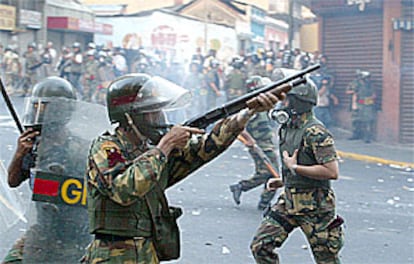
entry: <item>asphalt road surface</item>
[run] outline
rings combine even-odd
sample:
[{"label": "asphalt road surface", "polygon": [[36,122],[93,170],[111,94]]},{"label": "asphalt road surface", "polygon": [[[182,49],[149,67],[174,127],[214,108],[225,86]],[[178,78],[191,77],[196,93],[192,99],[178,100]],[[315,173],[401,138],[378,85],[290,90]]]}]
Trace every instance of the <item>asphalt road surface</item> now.
[{"label": "asphalt road surface", "polygon": [[[251,176],[254,170],[253,163],[247,151],[240,142],[235,142],[231,148],[215,160],[166,192],[171,205],[183,206],[184,214],[179,221],[182,233],[182,251],[180,260],[169,262],[186,264],[195,263],[215,264],[220,263],[249,264],[255,262],[248,248],[252,237],[261,220],[261,212],[256,209],[261,187],[241,195],[242,202],[240,206],[234,205],[229,185]],[[340,179],[332,184],[337,196],[337,205],[338,213],[345,218],[345,245],[340,255],[343,263],[367,264],[390,263],[414,263],[414,208],[414,175],[412,171],[395,168],[391,166],[346,159],[340,161]],[[309,247],[300,230],[295,230],[279,251],[282,263],[314,263]],[[18,133],[9,114],[2,101],[0,99],[0,159],[6,167],[13,153]],[[14,241],[23,234],[28,226],[20,220],[9,227],[2,227],[4,231],[0,235],[0,258],[3,258]],[[30,191],[26,182],[16,190],[23,201],[30,201]],[[19,114],[23,111],[23,98],[12,97]]]}]

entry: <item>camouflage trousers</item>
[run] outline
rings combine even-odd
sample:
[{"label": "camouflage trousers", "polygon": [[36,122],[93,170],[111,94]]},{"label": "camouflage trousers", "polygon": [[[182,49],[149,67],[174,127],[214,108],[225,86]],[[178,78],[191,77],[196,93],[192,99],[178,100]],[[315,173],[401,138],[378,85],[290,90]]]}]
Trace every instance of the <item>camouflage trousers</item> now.
[{"label": "camouflage trousers", "polygon": [[9,251],[3,260],[2,264],[10,264],[8,263],[18,264],[22,263],[23,259],[23,252],[25,237],[21,237],[23,238],[18,239]]},{"label": "camouflage trousers", "polygon": [[295,228],[299,227],[306,236],[311,248],[316,263],[321,264],[336,264],[340,263],[339,256],[339,252],[343,245],[344,240],[344,236],[341,224],[335,216],[335,210],[326,211],[322,213],[302,214],[289,214],[285,207],[284,199],[282,195],[278,201],[266,215],[263,219],[251,243],[250,247],[253,255],[257,263],[261,264],[270,263],[279,263],[279,257],[275,250],[281,247],[290,234]]},{"label": "camouflage trousers", "polygon": [[[238,183],[241,185],[241,190],[244,192],[248,191],[260,185],[263,185],[263,190],[260,197],[260,204],[266,205],[271,202],[271,201],[275,195],[276,191],[268,191],[265,186],[268,179],[274,177],[269,171],[264,163],[264,161],[260,158],[258,154],[250,149],[249,148],[249,152],[253,159],[255,164],[255,171],[254,175],[250,178],[246,180],[242,180]],[[275,153],[272,148],[268,150],[266,149],[262,149],[271,162],[273,167],[277,169],[277,158]]]},{"label": "camouflage trousers", "polygon": [[259,174],[255,173],[251,178],[244,180],[238,181],[241,186],[241,191],[246,192],[261,185],[264,187],[260,196],[259,204],[267,205],[267,204],[271,202],[271,201],[275,195],[276,191],[270,191],[266,189],[265,184],[269,178],[273,177],[272,175],[268,174]]},{"label": "camouflage trousers", "polygon": [[150,239],[140,238],[135,239],[131,239],[120,241],[107,241],[96,239],[91,242],[87,249],[87,251],[81,262],[90,264],[103,263],[130,264],[155,264],[159,263],[154,245]]}]

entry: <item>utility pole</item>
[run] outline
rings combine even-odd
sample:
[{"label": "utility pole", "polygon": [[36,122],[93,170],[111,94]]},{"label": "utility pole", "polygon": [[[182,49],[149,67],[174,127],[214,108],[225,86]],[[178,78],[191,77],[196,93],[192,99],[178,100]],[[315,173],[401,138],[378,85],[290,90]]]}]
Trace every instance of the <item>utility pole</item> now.
[{"label": "utility pole", "polygon": [[209,12],[207,12],[207,1],[209,0],[203,0],[204,2],[204,54],[207,54],[208,36],[208,22]]},{"label": "utility pole", "polygon": [[294,10],[295,0],[287,0],[289,1],[288,22],[289,26],[288,37],[288,42],[290,49],[292,49],[292,45],[294,36]]}]

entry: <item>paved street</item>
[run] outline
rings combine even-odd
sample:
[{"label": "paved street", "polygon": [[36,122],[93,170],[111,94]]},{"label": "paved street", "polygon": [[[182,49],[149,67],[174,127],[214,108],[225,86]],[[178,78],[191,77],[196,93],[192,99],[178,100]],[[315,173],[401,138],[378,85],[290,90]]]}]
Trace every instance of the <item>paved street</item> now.
[{"label": "paved street", "polygon": [[[340,163],[340,180],[333,184],[337,195],[338,213],[346,219],[345,229],[346,243],[340,255],[344,263],[414,263],[414,174],[412,169],[404,168],[394,162],[401,161],[403,165],[410,165],[414,163],[413,152],[409,147],[399,146],[386,146],[380,143],[367,144],[359,142],[350,142],[346,140],[347,132],[334,128],[338,149],[344,156]],[[235,142],[233,146],[221,156],[167,192],[171,204],[182,206],[185,211],[179,222],[182,232],[182,257],[177,261],[170,262],[183,264],[196,263],[214,264],[219,263],[249,264],[254,262],[249,249],[249,244],[261,218],[261,213],[256,208],[261,188],[242,194],[242,202],[240,206],[235,206],[228,186],[243,178],[249,177],[253,171],[253,163],[246,150],[240,142]],[[288,239],[280,251],[282,263],[313,263],[308,245],[300,231],[296,230]],[[0,105],[0,159],[7,165],[14,150],[17,132],[2,101]],[[0,259],[4,256],[11,245],[23,232],[27,228],[21,221],[1,235],[0,244]],[[30,193],[26,183],[18,189],[26,200],[30,199]],[[22,110],[22,98],[12,97],[20,114]],[[367,162],[364,158],[374,157]],[[388,162],[380,163],[375,160]]]}]

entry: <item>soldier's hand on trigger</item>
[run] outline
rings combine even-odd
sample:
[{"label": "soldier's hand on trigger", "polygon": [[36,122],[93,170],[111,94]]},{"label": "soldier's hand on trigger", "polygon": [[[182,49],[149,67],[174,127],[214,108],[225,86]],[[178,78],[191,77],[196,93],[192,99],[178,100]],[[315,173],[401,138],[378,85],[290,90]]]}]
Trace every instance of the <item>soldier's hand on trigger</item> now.
[{"label": "soldier's hand on trigger", "polygon": [[201,134],[205,133],[205,131],[201,129],[197,128],[177,125],[172,127],[170,131],[165,135],[163,136],[157,146],[163,153],[164,155],[168,156],[173,149],[177,149],[179,150],[183,149],[186,145],[192,134]]},{"label": "soldier's hand on trigger", "polygon": [[36,131],[31,128],[29,128],[21,134],[18,139],[18,143],[17,147],[16,154],[17,155],[22,157],[31,151],[33,147],[35,140],[35,138],[41,133],[38,131]]},{"label": "soldier's hand on trigger", "polygon": [[261,112],[268,111],[274,108],[275,104],[280,100],[284,100],[286,96],[285,92],[277,96],[273,93],[269,91],[270,92],[262,93],[246,102],[247,105],[250,111],[257,112]]}]

